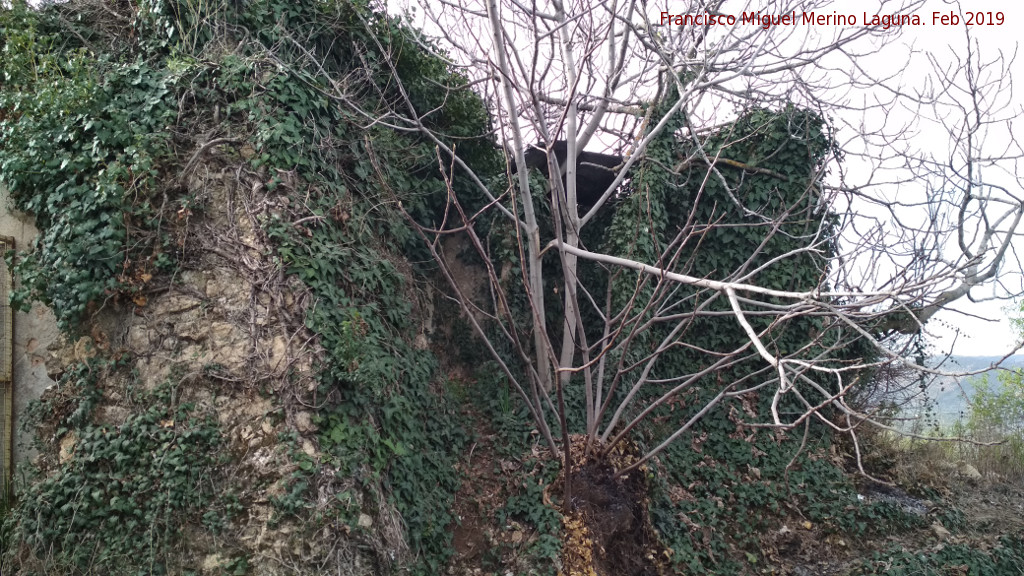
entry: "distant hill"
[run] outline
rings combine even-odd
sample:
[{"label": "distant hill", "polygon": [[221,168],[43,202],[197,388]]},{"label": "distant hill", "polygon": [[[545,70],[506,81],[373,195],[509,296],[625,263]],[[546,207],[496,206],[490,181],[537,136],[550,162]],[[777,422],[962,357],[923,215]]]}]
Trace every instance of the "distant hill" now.
[{"label": "distant hill", "polygon": [[[947,372],[972,372],[985,371],[980,374],[966,377],[951,377],[943,376],[935,377],[928,385],[926,391],[928,402],[933,403],[934,409],[932,413],[941,426],[949,426],[962,417],[966,418],[969,398],[973,397],[976,383],[986,378],[991,383],[998,386],[998,371],[1003,370],[1024,369],[1024,355],[1014,355],[1002,362],[1000,368],[990,368],[996,363],[1002,360],[1002,356],[954,356],[943,359],[934,359],[930,364],[934,367]],[[922,398],[903,412],[908,416],[924,411],[925,402]]]},{"label": "distant hill", "polygon": [[[1002,356],[952,356],[944,360],[941,366],[944,369],[951,371],[973,371],[985,369],[1002,360]],[[1010,369],[1019,368],[1024,368],[1024,355],[1016,355],[1008,358],[1002,363],[1002,367]],[[933,366],[937,365],[941,359],[935,358]]]}]

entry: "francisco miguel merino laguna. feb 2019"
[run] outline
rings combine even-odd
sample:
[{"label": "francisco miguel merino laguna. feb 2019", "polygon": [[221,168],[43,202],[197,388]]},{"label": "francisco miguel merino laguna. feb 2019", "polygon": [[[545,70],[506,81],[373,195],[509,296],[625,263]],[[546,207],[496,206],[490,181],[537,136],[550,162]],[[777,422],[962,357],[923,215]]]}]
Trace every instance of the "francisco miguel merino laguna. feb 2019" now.
[{"label": "francisco miguel merino laguna. feb 2019", "polygon": [[855,14],[808,12],[793,12],[781,14],[764,14],[760,11],[740,13],[739,17],[734,15],[704,12],[693,14],[673,14],[663,10],[660,14],[660,25],[681,26],[688,25],[703,26],[726,25],[756,25],[766,29],[775,26],[815,25],[820,26],[854,26],[861,25],[886,29],[896,26],[910,26],[933,25],[941,26],[958,25],[963,22],[969,26],[1002,26],[1005,22],[1005,13],[987,11],[967,12],[962,15],[954,13],[931,12],[930,23],[916,14],[868,14],[864,11],[860,18]]}]

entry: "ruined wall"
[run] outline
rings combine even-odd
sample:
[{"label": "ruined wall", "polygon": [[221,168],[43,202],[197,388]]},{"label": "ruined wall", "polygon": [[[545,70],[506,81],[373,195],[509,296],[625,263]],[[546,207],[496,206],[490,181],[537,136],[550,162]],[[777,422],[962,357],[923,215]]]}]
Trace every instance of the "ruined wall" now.
[{"label": "ruined wall", "polygon": [[[90,6],[73,2],[56,12],[5,12],[25,46],[39,47],[26,61],[1,61],[23,81],[5,84],[3,135],[3,177],[24,209],[35,213],[47,246],[18,266],[27,287],[18,297],[50,301],[64,335],[24,343],[31,364],[48,387],[22,416],[38,449],[17,488],[0,573],[63,573],[436,574],[450,552],[451,503],[460,479],[453,471],[458,453],[469,441],[428,340],[430,290],[418,284],[403,251],[419,244],[405,224],[402,205],[425,215],[443,205],[449,183],[437,175],[435,143],[363,121],[328,98],[305,71],[304,58],[322,50],[327,77],[350,77],[365,90],[365,106],[377,106],[379,87],[393,84],[390,73],[351,57],[381,44],[416,81],[412,97],[430,107],[454,106],[435,126],[481,162],[494,153],[489,140],[467,141],[486,132],[487,110],[459,76],[433,55],[420,52],[401,24],[363,4],[280,3],[266,9],[177,13],[173,5],[140,6],[137,20],[95,22]],[[83,15],[82,26],[106,40],[102,54],[78,50],[59,40],[71,15]],[[299,45],[288,30],[319,22]]]},{"label": "ruined wall", "polygon": [[[41,397],[50,415],[20,439],[27,445],[34,430],[42,446],[41,454],[20,451],[21,459],[31,455],[43,478],[54,478],[76,468],[74,462],[88,448],[81,429],[70,429],[53,418],[81,404],[84,392],[64,376],[83,364],[104,366],[90,422],[112,433],[130,426],[158,391],[170,388],[172,405],[194,404],[193,414],[215,423],[220,438],[216,466],[204,481],[213,486],[208,495],[230,494],[235,507],[218,512],[224,523],[216,535],[187,515],[179,531],[188,547],[170,561],[178,568],[205,574],[227,574],[246,560],[249,574],[316,573],[315,566],[345,567],[341,573],[361,576],[375,573],[386,548],[393,559],[408,553],[397,514],[382,500],[372,516],[358,512],[358,538],[344,521],[320,519],[313,525],[302,519],[337,506],[336,493],[351,494],[356,511],[368,506],[354,480],[310,470],[296,481],[299,460],[316,461],[320,458],[316,426],[317,373],[323,352],[303,323],[311,299],[302,283],[285,275],[259,223],[283,199],[268,196],[264,187],[239,185],[233,171],[220,171],[217,155],[188,182],[197,199],[190,210],[181,213],[180,260],[170,277],[156,276],[134,298],[111,298],[88,316],[75,338],[58,334],[52,314],[44,306],[19,316],[17,357],[18,415],[30,401]],[[319,495],[292,514],[286,504],[298,481],[318,484]],[[20,248],[35,231],[27,221],[5,210],[6,234],[18,233]],[[30,551],[18,560],[22,570],[51,570],[49,560]],[[177,422],[160,423],[173,429]]]},{"label": "ruined wall", "polygon": [[[43,305],[35,304],[30,312],[15,312],[13,330],[14,340],[12,366],[14,387],[13,460],[16,466],[34,454],[30,446],[30,435],[22,432],[18,416],[25,413],[25,408],[32,400],[36,400],[54,381],[48,376],[46,366],[47,350],[57,339],[59,333],[53,313]],[[6,189],[0,186],[0,235],[14,237],[17,250],[26,250],[38,233],[33,224],[32,218],[14,209]]]}]

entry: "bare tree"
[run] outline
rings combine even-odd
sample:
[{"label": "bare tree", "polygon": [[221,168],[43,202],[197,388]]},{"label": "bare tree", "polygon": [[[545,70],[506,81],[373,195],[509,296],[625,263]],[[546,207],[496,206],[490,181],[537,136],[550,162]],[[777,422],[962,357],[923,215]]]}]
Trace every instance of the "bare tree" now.
[{"label": "bare tree", "polygon": [[[764,410],[743,409],[739,416],[747,426],[789,428],[817,419],[851,436],[870,416],[847,405],[846,396],[881,366],[895,364],[935,372],[906,359],[908,342],[938,310],[992,287],[1004,298],[1022,293],[1014,242],[1024,210],[1024,196],[1016,173],[1022,150],[1008,126],[1021,115],[1011,99],[1010,55],[998,53],[986,60],[960,6],[951,6],[962,25],[943,29],[962,37],[961,49],[942,55],[901,47],[898,23],[934,19],[919,1],[882,2],[876,12],[885,23],[868,26],[861,14],[836,13],[831,2],[795,1],[762,5],[724,0],[671,3],[673,14],[652,3],[635,0],[435,1],[422,4],[424,46],[440,46],[492,107],[496,137],[507,154],[508,176],[496,180],[476,173],[428,122],[439,110],[419,110],[407,96],[361,112],[371,121],[422,133],[436,143],[443,177],[473,181],[479,203],[451,190],[444,216],[433,222],[412,219],[470,324],[525,403],[547,444],[571,466],[566,403],[584,404],[587,453],[606,455],[650,415],[686,397],[690,403],[667,435],[617,472],[627,474],[684,435],[708,413],[727,402],[762,398]],[[823,138],[827,143],[797,171],[780,172],[791,160],[732,155],[780,126],[784,143]],[[734,228],[758,234],[745,257],[726,270],[702,265],[699,255],[721,250],[722,232]],[[455,274],[457,245],[468,246],[485,262],[487,291],[478,294]],[[739,338],[709,348],[694,334],[712,324],[734,329]],[[818,272],[783,287],[765,280],[780,271],[811,266]],[[899,68],[878,60],[923,61],[929,69],[911,84]],[[752,200],[744,187],[757,180],[791,192]],[[593,240],[593,230],[611,227],[624,248],[617,251]],[[668,224],[664,220],[665,193],[688,194]],[[619,159],[618,164],[588,162],[584,150]],[[774,111],[773,121],[756,126],[754,109]],[[795,329],[806,331],[796,346],[780,344]],[[599,170],[602,189],[580,189]],[[335,82],[335,98],[347,103],[343,82]],[[512,251],[511,260],[495,256],[498,245]],[[702,362],[678,363],[680,350]],[[531,166],[547,176],[543,186],[531,174]],[[651,184],[650,175],[658,173],[663,191]],[[392,80],[405,95],[397,70]]]}]

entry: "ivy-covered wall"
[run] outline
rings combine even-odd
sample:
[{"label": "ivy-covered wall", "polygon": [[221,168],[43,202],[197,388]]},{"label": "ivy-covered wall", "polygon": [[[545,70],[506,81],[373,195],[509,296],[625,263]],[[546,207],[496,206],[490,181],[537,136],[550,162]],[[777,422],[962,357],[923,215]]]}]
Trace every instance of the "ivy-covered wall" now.
[{"label": "ivy-covered wall", "polygon": [[[5,531],[5,566],[84,573],[154,573],[184,570],[272,573],[293,561],[307,570],[351,552],[356,573],[387,571],[436,575],[451,552],[451,500],[459,482],[453,459],[468,438],[448,401],[437,361],[421,340],[432,300],[406,259],[418,246],[396,210],[397,204],[427,218],[445,192],[433,144],[366,120],[397,96],[388,65],[397,68],[416,107],[444,110],[426,119],[479,167],[497,169],[496,151],[486,138],[487,112],[475,94],[450,88],[466,82],[441,60],[420,50],[400,25],[361,2],[286,2],[263,0],[238,5],[173,2],[117,3],[113,19],[100,16],[84,1],[33,9],[20,1],[0,10],[0,178],[18,209],[34,216],[41,234],[36,246],[11,260],[21,283],[13,301],[24,308],[37,300],[52,308],[71,352],[60,366],[62,385],[32,410],[45,453]],[[355,96],[336,92],[335,78],[357,78]],[[157,460],[151,474],[134,473],[145,456]],[[46,519],[51,503],[59,502],[63,524]],[[246,425],[246,397],[258,407]],[[250,538],[250,527],[277,534]],[[208,499],[222,491],[238,503]]]}]

